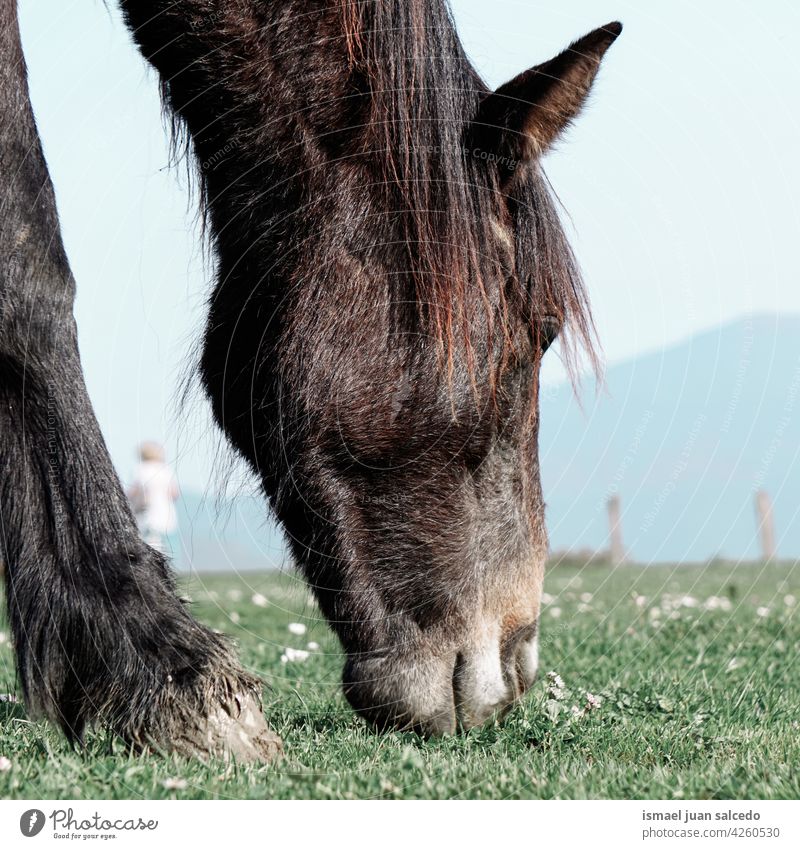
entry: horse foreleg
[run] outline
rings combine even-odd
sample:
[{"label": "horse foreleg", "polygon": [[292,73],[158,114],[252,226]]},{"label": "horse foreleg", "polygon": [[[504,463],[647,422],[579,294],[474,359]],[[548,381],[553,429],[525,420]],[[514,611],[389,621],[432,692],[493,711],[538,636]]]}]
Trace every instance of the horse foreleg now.
[{"label": "horse foreleg", "polygon": [[143,544],[107,452],[84,385],[73,316],[74,283],[62,245],[54,197],[31,110],[13,0],[0,0],[0,560],[5,561],[8,608],[23,694],[30,709],[48,715],[72,740],[80,740],[88,723],[105,723],[132,745],[201,756],[234,756],[239,760],[268,760],[280,750],[280,741],[268,730],[261,711],[259,682],[243,670],[225,640],[195,621],[178,598],[164,557]]}]

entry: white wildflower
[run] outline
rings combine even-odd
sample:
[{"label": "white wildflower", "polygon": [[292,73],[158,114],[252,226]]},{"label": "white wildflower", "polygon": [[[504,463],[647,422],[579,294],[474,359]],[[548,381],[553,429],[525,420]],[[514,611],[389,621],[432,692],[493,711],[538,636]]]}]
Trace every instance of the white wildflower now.
[{"label": "white wildflower", "polygon": [[267,607],[269,603],[266,597],[260,593],[255,593],[251,599],[252,604],[258,607],[265,608]]},{"label": "white wildflower", "polygon": [[188,786],[186,779],[172,777],[165,779],[161,782],[163,787],[168,790],[185,790]]},{"label": "white wildflower", "polygon": [[18,699],[16,695],[8,693],[0,694],[0,703],[18,703]]},{"label": "white wildflower", "polygon": [[647,604],[647,600],[646,596],[634,594],[634,601],[635,605],[639,608],[643,608]]},{"label": "white wildflower", "polygon": [[281,662],[285,664],[289,662],[305,662],[308,658],[310,654],[309,651],[305,650],[286,647],[283,654],[281,656]]},{"label": "white wildflower", "polygon": [[305,634],[307,630],[306,625],[302,623],[293,622],[288,625],[288,631],[294,635],[301,636]]},{"label": "white wildflower", "polygon": [[402,788],[401,788],[387,779],[382,777],[380,784],[381,790],[386,793],[398,794],[402,793]]},{"label": "white wildflower", "polygon": [[796,604],[796,597],[791,594],[785,595],[783,600],[786,607],[794,607]]},{"label": "white wildflower", "polygon": [[4,756],[0,756],[0,773],[10,771],[12,767],[12,762],[8,758]]},{"label": "white wildflower", "polygon": [[586,696],[586,710],[592,710],[596,709],[600,707],[602,703],[602,699],[599,697],[587,691]]},{"label": "white wildflower", "polygon": [[688,595],[686,595],[681,598],[680,603],[681,606],[689,608],[693,608],[697,607],[699,603],[697,599]]},{"label": "white wildflower", "polygon": [[559,674],[552,670],[547,673],[548,685],[548,695],[553,699],[558,701],[563,699],[565,695],[565,685],[563,680]]},{"label": "white wildflower", "polygon": [[235,624],[239,623],[241,618],[239,613],[236,611],[232,611],[229,616],[230,620]]},{"label": "white wildflower", "polygon": [[580,599],[583,603],[587,604],[592,601],[593,597],[593,593],[585,592],[580,595]]},{"label": "white wildflower", "polygon": [[560,618],[562,613],[561,607],[553,607],[549,609],[549,613],[551,617],[556,618]]},{"label": "white wildflower", "polygon": [[319,650],[320,646],[319,645],[316,641],[310,641],[307,645],[307,649],[310,651],[315,651]]},{"label": "white wildflower", "polygon": [[551,594],[545,592],[542,595],[541,600],[543,604],[548,605],[553,603],[555,599]]},{"label": "white wildflower", "polygon": [[573,717],[577,718],[582,716],[583,715],[583,711],[578,707],[574,705],[572,705],[570,710]]},{"label": "white wildflower", "polygon": [[8,637],[6,633],[1,631],[0,632],[0,645],[4,644],[8,642]]},{"label": "white wildflower", "polygon": [[743,666],[743,662],[737,657],[733,657],[727,665],[726,670],[727,672],[733,671]]},{"label": "white wildflower", "polygon": [[770,612],[770,608],[763,606],[757,608],[756,613],[758,616],[763,618],[769,616]]},{"label": "white wildflower", "polygon": [[235,601],[240,601],[243,596],[242,592],[238,589],[232,589],[227,592],[227,596],[230,600]]}]

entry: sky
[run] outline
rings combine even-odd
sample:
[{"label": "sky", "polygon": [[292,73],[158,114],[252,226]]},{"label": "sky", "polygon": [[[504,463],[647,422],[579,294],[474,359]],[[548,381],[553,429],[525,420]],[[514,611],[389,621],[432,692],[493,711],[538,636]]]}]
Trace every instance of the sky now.
[{"label": "sky", "polygon": [[[567,213],[565,217],[590,289],[601,342],[609,365],[668,345],[752,312],[800,313],[798,261],[800,162],[800,58],[792,34],[800,31],[800,5],[787,0],[754,3],[737,0],[453,0],[453,14],[470,57],[492,87],[552,55],[589,30],[618,18],[626,29],[607,56],[587,108],[544,165]],[[214,491],[222,481],[219,442],[203,402],[178,403],[194,362],[212,270],[202,252],[193,202],[183,173],[171,168],[155,77],[139,56],[113,7],[96,0],[20,0],[20,15],[34,107],[56,191],[66,248],[78,283],[76,314],[87,385],[114,461],[123,477],[131,475],[135,446],[143,437],[165,440],[185,488]],[[559,381],[564,374],[555,356],[545,366],[546,381]]]}]

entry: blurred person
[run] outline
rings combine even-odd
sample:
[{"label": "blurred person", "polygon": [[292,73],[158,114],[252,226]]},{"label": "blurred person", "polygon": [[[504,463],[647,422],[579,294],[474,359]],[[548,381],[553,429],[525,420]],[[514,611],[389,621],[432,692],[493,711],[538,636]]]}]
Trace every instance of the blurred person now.
[{"label": "blurred person", "polygon": [[172,471],[166,463],[163,445],[153,441],[144,441],[139,448],[140,461],[135,470],[132,483],[128,489],[127,494],[137,521],[141,535],[147,544],[161,552],[166,552],[166,538],[177,529],[177,516],[175,506],[179,493],[177,482]]}]

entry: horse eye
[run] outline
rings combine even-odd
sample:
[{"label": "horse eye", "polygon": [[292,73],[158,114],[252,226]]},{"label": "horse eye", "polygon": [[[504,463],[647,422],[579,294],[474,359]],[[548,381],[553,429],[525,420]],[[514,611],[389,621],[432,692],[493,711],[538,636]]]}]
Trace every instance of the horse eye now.
[{"label": "horse eye", "polygon": [[542,353],[546,352],[556,339],[561,331],[561,322],[557,316],[551,315],[546,315],[541,318],[539,338]]}]

